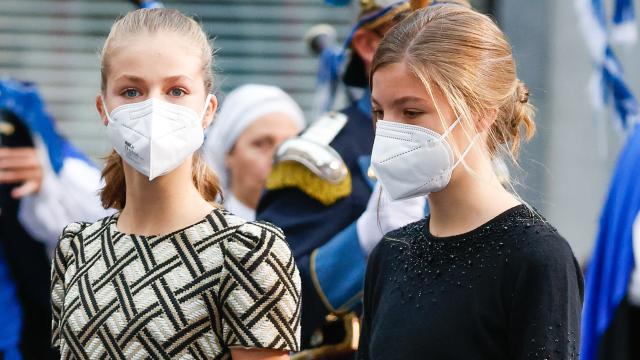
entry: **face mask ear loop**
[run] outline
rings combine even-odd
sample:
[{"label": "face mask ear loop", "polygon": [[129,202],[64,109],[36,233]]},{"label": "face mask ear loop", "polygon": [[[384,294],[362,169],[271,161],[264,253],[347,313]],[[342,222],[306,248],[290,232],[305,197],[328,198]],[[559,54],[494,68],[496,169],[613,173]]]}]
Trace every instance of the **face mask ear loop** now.
[{"label": "face mask ear loop", "polygon": [[[463,160],[471,149],[475,142],[479,136],[479,134],[476,134],[473,138],[470,143],[467,147],[463,152],[459,158],[454,164],[452,168],[453,169],[455,169]],[[453,130],[456,127],[460,121],[460,117],[458,117],[441,136],[441,140],[445,142],[445,139]]]},{"label": "face mask ear loop", "polygon": [[458,124],[460,120],[460,118],[457,118],[446,130],[441,136],[441,139],[444,140],[453,130]]},{"label": "face mask ear loop", "polygon": [[201,112],[200,118],[200,122],[202,122],[203,119],[206,114],[206,111],[208,106],[210,102],[210,100],[213,96],[213,94],[209,93],[207,96],[203,109]]},{"label": "face mask ear loop", "polygon": [[460,157],[455,163],[452,169],[454,169],[461,163],[468,153],[472,148],[476,141],[479,136],[479,134],[476,134],[473,138],[469,144],[463,152]]},{"label": "face mask ear loop", "polygon": [[102,94],[100,95],[102,102],[101,100],[102,104],[103,111],[104,111],[108,121],[108,125],[112,123],[112,120],[106,106],[106,102]]}]

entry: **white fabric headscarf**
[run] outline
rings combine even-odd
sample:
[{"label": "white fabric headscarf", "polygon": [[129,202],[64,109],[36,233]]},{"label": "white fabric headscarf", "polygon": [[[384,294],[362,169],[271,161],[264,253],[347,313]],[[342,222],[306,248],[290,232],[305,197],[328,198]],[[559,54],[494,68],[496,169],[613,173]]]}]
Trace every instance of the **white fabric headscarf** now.
[{"label": "white fabric headscarf", "polygon": [[265,85],[249,84],[238,87],[227,95],[223,102],[219,111],[206,135],[203,147],[203,151],[205,159],[219,177],[222,187],[226,194],[230,195],[228,191],[229,185],[229,175],[225,165],[225,159],[242,133],[257,120],[263,116],[275,113],[285,114],[294,121],[301,131],[305,125],[304,115],[298,104],[286,93],[278,87]]}]

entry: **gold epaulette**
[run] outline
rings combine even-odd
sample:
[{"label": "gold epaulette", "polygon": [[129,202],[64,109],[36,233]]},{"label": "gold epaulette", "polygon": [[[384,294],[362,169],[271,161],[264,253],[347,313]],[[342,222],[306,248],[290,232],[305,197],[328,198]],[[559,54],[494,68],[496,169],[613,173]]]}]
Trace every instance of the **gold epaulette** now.
[{"label": "gold epaulette", "polygon": [[345,126],[348,120],[345,114],[334,112],[330,112],[323,115],[309,127],[299,136],[287,140],[278,147],[274,156],[274,164],[271,172],[267,179],[266,188],[270,190],[274,190],[293,187],[299,189],[312,198],[327,206],[331,205],[341,199],[350,195],[352,190],[352,180],[348,169],[340,154],[329,145]]},{"label": "gold epaulette", "polygon": [[339,200],[350,195],[352,190],[352,182],[349,172],[341,181],[334,183],[320,177],[299,162],[291,161],[285,161],[275,164],[267,180],[266,186],[268,190],[275,190],[290,187],[298,188],[310,197],[318,201],[326,206],[332,205]]}]

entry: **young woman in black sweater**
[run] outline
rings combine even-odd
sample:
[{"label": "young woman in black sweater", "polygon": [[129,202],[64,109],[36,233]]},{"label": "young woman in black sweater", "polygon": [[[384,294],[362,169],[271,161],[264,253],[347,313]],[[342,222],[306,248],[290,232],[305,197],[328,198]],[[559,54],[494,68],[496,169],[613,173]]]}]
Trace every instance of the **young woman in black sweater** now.
[{"label": "young woman in black sweater", "polygon": [[533,107],[528,101],[528,90],[517,77],[511,47],[498,27],[486,16],[460,6],[442,5],[420,10],[395,27],[385,36],[375,56],[371,71],[372,99],[376,125],[376,136],[372,156],[373,169],[384,190],[394,200],[427,195],[431,213],[427,218],[387,234],[370,256],[365,284],[364,321],[359,351],[359,359],[577,359],[583,283],[579,267],[567,242],[543,217],[521,201],[494,169],[497,159],[506,155],[515,161],[521,140],[534,134]]}]

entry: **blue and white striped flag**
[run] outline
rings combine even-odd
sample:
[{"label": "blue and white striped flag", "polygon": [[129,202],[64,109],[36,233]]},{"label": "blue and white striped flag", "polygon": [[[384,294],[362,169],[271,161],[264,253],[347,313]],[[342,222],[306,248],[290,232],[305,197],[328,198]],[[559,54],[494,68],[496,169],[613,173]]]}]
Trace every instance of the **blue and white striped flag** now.
[{"label": "blue and white striped flag", "polygon": [[640,127],[638,102],[624,80],[622,67],[611,46],[611,42],[632,44],[636,39],[636,30],[635,17],[632,0],[616,0],[611,32],[607,28],[608,23],[603,0],[576,0],[576,6],[583,31],[595,69],[590,85],[593,104],[598,109],[603,109],[607,104],[611,104],[622,128],[629,132],[629,137],[618,161],[602,213],[595,247],[586,276],[584,305],[581,334],[581,360],[597,360],[602,337],[610,326],[617,308],[627,294],[632,271],[635,267],[633,254],[632,239],[633,224],[640,211],[640,188],[638,181],[640,174]]},{"label": "blue and white striped flag", "polygon": [[589,85],[593,106],[600,111],[607,105],[611,104],[622,128],[627,129],[640,120],[640,111],[637,100],[624,80],[622,67],[611,46],[610,38],[616,42],[631,44],[636,41],[636,27],[633,0],[616,0],[615,5],[611,37],[609,32],[604,0],[576,0],[576,8],[581,26],[595,70]]},{"label": "blue and white striped flag", "polygon": [[613,19],[612,38],[613,41],[619,43],[627,43],[632,44],[636,42],[637,38],[637,30],[635,18],[635,14],[633,0],[616,0]]},{"label": "blue and white striped flag", "polygon": [[621,152],[612,178],[608,195],[601,216],[594,252],[589,264],[585,284],[585,294],[581,334],[581,360],[597,360],[603,336],[611,324],[617,309],[628,293],[629,285],[635,265],[633,245],[633,227],[640,215],[640,151],[640,124],[636,124],[629,131],[627,142]]},{"label": "blue and white striped flag", "polygon": [[134,3],[140,8],[146,9],[157,8],[164,8],[164,6],[160,1],[152,0],[133,0]]}]

